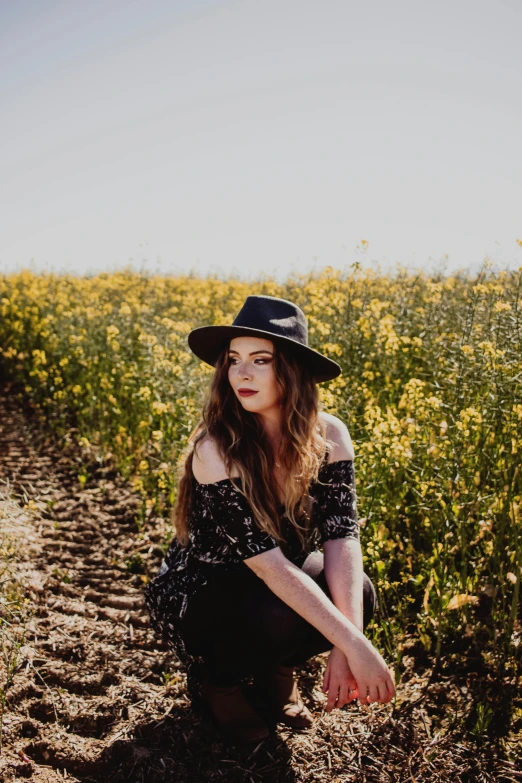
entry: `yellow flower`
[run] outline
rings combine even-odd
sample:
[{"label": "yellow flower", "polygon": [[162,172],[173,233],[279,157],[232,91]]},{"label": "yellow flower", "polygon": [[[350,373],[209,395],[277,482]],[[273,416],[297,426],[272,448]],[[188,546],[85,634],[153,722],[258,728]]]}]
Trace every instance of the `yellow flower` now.
[{"label": "yellow flower", "polygon": [[138,477],[134,477],[131,482],[133,489],[138,492],[143,492],[144,488],[144,484],[142,479]]},{"label": "yellow flower", "polygon": [[38,366],[41,364],[46,364],[47,362],[46,354],[44,350],[36,349],[32,351],[34,366]]},{"label": "yellow flower", "polygon": [[155,413],[160,414],[160,415],[168,411],[168,405],[162,402],[156,401],[155,400],[152,404],[152,408],[154,412]]},{"label": "yellow flower", "polygon": [[322,347],[324,353],[331,355],[336,356],[342,357],[343,353],[342,347],[335,343],[324,343]]},{"label": "yellow flower", "polygon": [[141,332],[138,337],[139,342],[149,345],[155,345],[157,342],[157,338],[156,336],[152,334],[148,334],[144,332]]},{"label": "yellow flower", "polygon": [[106,329],[107,335],[107,339],[110,340],[117,336],[120,332],[120,330],[114,325],[109,325]]},{"label": "yellow flower", "polygon": [[177,355],[177,362],[180,364],[187,364],[191,362],[192,362],[193,358],[192,354],[189,353],[184,351],[180,351]]},{"label": "yellow flower", "polygon": [[[464,425],[467,425],[470,421],[475,422],[478,424],[482,423],[482,412],[473,407],[469,407],[459,412],[459,417]],[[457,426],[461,423],[457,422]]]},{"label": "yellow flower", "polygon": [[510,303],[501,301],[497,301],[494,305],[493,308],[495,312],[497,312],[510,311],[512,308]]},{"label": "yellow flower", "polygon": [[162,440],[164,436],[163,432],[160,430],[154,430],[156,431],[152,431],[152,436],[155,441],[158,442]]}]

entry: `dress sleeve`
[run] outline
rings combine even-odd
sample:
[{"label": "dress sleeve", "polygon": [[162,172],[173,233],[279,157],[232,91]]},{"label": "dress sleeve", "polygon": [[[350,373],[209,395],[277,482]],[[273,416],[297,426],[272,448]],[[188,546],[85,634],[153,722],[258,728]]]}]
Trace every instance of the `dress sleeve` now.
[{"label": "dress sleeve", "polygon": [[251,507],[247,500],[230,479],[211,484],[200,485],[207,513],[211,518],[211,524],[214,532],[212,544],[209,548],[210,560],[216,562],[239,562],[279,546],[278,541],[259,527],[256,521]]},{"label": "dress sleeve", "polygon": [[326,483],[326,486],[317,483],[315,493],[317,504],[317,525],[320,535],[321,545],[328,540],[343,538],[360,539],[355,486],[354,465],[353,460],[339,460],[325,465],[319,473],[320,481]]}]

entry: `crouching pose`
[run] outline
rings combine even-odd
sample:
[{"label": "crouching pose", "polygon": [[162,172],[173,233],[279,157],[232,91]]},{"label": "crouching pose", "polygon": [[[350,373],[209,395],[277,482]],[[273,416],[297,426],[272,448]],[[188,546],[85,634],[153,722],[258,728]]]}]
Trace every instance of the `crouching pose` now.
[{"label": "crouching pose", "polygon": [[[341,366],[308,346],[307,322],[303,311],[292,302],[274,297],[249,295],[232,325],[199,327],[189,332],[188,343],[195,356],[215,367],[199,423],[189,438],[184,460],[180,464],[178,490],[173,515],[175,534],[158,574],[144,589],[153,627],[171,645],[187,668],[187,683],[193,706],[204,706],[224,735],[235,740],[257,740],[269,736],[271,722],[304,729],[314,721],[298,690],[294,669],[319,653],[330,651],[322,688],[328,692],[328,711],[359,698],[360,703],[387,702],[396,694],[391,673],[384,660],[363,633],[377,606],[374,585],[363,571],[356,502],[353,448],[347,426],[339,419],[320,410],[317,384],[339,376]],[[245,678],[253,678],[253,687],[250,699],[244,689]]]}]

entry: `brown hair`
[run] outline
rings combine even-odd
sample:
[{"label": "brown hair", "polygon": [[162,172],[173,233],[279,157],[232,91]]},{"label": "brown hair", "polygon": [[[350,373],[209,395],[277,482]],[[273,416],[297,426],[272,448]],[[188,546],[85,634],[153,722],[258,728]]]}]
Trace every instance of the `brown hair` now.
[{"label": "brown hair", "polygon": [[[258,416],[242,407],[231,387],[228,377],[228,356],[229,342],[217,359],[214,373],[205,397],[200,421],[191,434],[179,461],[177,470],[178,486],[176,500],[171,513],[171,519],[175,534],[180,544],[185,547],[189,542],[189,523],[195,479],[192,472],[192,457],[200,441],[209,436],[217,446],[229,477],[234,466],[242,479],[242,488],[235,486],[246,497],[260,528],[280,541],[284,541],[280,529],[279,500],[273,486],[274,454]],[[287,481],[286,496],[286,508],[287,516],[304,546],[310,532],[311,503],[308,492],[311,483],[318,480],[318,474],[328,449],[334,444],[326,438],[326,422],[318,416],[320,405],[317,385],[306,366],[283,344],[272,341],[274,345],[276,379],[281,392],[282,408],[282,429],[279,456],[282,470],[294,480]],[[298,519],[305,523],[302,527]]]}]

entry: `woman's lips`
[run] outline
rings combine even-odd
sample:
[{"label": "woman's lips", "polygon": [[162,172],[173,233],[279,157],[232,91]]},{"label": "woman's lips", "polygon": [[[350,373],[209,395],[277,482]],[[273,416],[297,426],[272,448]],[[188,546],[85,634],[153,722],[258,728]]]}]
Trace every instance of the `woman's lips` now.
[{"label": "woman's lips", "polygon": [[252,395],[257,393],[257,391],[242,391],[240,389],[238,393],[242,396],[252,396]]}]

